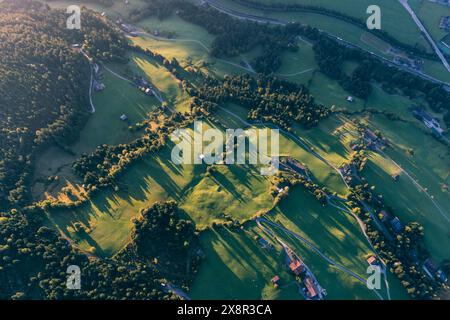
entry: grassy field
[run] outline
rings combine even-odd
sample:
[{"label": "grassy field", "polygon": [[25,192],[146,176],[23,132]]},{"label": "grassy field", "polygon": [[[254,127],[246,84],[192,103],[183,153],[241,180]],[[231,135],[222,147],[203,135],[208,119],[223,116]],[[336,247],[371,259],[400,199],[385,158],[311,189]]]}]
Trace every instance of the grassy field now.
[{"label": "grassy field", "polygon": [[[129,130],[128,126],[144,120],[149,112],[158,107],[161,103],[154,97],[147,96],[129,83],[117,77],[103,68],[103,83],[107,86],[103,91],[93,93],[93,103],[97,111],[90,116],[87,123],[81,132],[79,140],[70,147],[71,154],[55,147],[49,148],[37,158],[35,182],[32,193],[38,198],[42,198],[45,191],[56,190],[65,184],[67,180],[75,183],[76,179],[71,173],[70,166],[80,155],[94,151],[97,146],[104,144],[115,145],[123,143],[128,143],[139,137],[140,133],[134,133]],[[109,69],[125,77],[132,78],[133,75],[142,75],[152,82],[169,104],[179,111],[188,111],[189,97],[180,89],[177,81],[168,70],[154,61],[139,54],[130,53],[130,62],[125,65],[108,65]],[[57,185],[46,188],[45,178],[52,175],[61,175]],[[119,120],[122,113],[128,117],[127,121]]]},{"label": "grassy field", "polygon": [[[189,295],[192,299],[252,299],[256,300],[263,299],[302,299],[294,283],[294,279],[288,272],[285,266],[283,255],[278,251],[273,250],[269,251],[262,248],[255,240],[255,236],[264,236],[254,223],[242,230],[234,231],[224,228],[209,230],[201,234],[201,242],[206,258],[203,262],[196,277]],[[269,280],[277,274],[281,279],[280,288],[275,289]]]},{"label": "grassy field", "polygon": [[[233,231],[227,229],[211,230],[201,235],[202,243],[206,256],[189,296],[195,299],[207,298],[216,299],[261,299],[268,292],[275,292],[275,298],[284,299],[299,299],[300,297],[292,285],[293,277],[287,272],[281,248],[272,238],[263,233],[251,221],[243,230]],[[299,187],[293,190],[289,198],[281,203],[268,217],[272,220],[306,237],[316,245],[328,256],[346,267],[364,277],[367,265],[366,258],[371,252],[356,224],[351,218],[330,208],[324,208],[310,195]],[[325,260],[296,240],[277,230],[272,230],[290,245],[301,256],[317,277],[319,282],[328,292],[327,299],[378,299],[375,295],[362,284],[328,264]],[[390,278],[391,294],[394,299],[407,298],[395,279]],[[276,245],[274,250],[261,249],[254,236],[262,236]],[[273,290],[269,279],[278,274],[281,279],[281,289]]]},{"label": "grassy field", "polygon": [[[311,195],[300,186],[290,191],[290,197],[282,202],[269,216],[270,220],[289,229],[305,238],[321,250],[323,254],[364,278],[367,266],[366,258],[373,253],[367,243],[355,220],[350,216],[331,207],[324,207]],[[299,255],[305,258],[305,263],[311,267],[323,287],[327,289],[329,299],[377,299],[373,293],[355,279],[328,265],[326,261],[298,240],[280,231],[279,235],[291,243]],[[390,282],[391,288],[391,295],[393,299],[405,298],[405,293],[396,280]]]},{"label": "grassy field", "polygon": [[[170,149],[165,149],[157,156],[153,157],[149,156],[134,165],[119,179],[118,183],[121,189],[119,192],[103,191],[98,194],[88,203],[72,211],[56,210],[49,213],[52,220],[61,231],[79,243],[80,247],[87,249],[94,247],[100,256],[111,256],[125,245],[128,239],[132,224],[131,219],[139,214],[141,209],[151,206],[154,202],[170,198],[180,201],[185,196],[184,189],[190,187],[189,183],[199,178],[202,173],[203,168],[199,166],[176,166],[170,162]],[[74,222],[80,222],[91,230],[88,234],[80,236],[74,232],[73,227]]]},{"label": "grassy field", "polygon": [[227,74],[240,74],[246,71],[242,65],[242,61],[250,61],[260,54],[260,47],[239,56],[225,59],[214,58],[209,55],[211,44],[214,38],[204,29],[196,25],[187,22],[174,15],[162,21],[155,18],[148,18],[140,22],[139,26],[148,31],[157,31],[162,34],[172,33],[174,38],[166,39],[149,35],[140,37],[132,38],[133,42],[142,47],[158,53],[169,59],[176,58],[183,67],[191,67],[200,70],[205,73],[214,76],[222,77]]},{"label": "grassy field", "polygon": [[[280,155],[284,156],[289,155],[293,157],[307,165],[315,179],[321,184],[342,195],[346,195],[348,191],[337,172],[336,172],[320,160],[311,154],[291,138],[282,134],[280,136]],[[294,133],[296,133],[320,153],[320,149],[330,140],[321,140],[327,139],[326,135],[327,129],[321,126],[317,127],[307,132],[300,129]],[[221,110],[214,114],[227,128],[242,128],[244,124],[240,120]],[[236,114],[241,118],[246,119],[247,113],[246,109],[233,104],[227,104],[224,108]],[[333,162],[335,156],[334,152],[329,154],[323,154],[326,158]],[[334,124],[327,123],[332,127]]]},{"label": "grassy field", "polygon": [[439,4],[428,1],[421,1],[420,7],[416,12],[426,27],[428,31],[435,41],[441,40],[449,32],[439,28],[440,19],[444,16],[450,16],[450,8]]},{"label": "grassy field", "polygon": [[[230,0],[219,0],[222,4],[239,11],[289,21],[298,21],[326,31],[343,39],[359,46],[367,50],[372,51],[392,60],[392,56],[386,51],[389,45],[383,41],[373,36],[369,37],[367,32],[363,29],[341,20],[331,17],[314,13],[296,12],[265,12],[239,5]],[[431,48],[421,34],[411,18],[397,1],[385,0],[377,3],[381,7],[382,13],[382,29],[388,32],[401,41],[420,48],[427,50],[431,53]],[[316,6],[322,6],[364,19],[368,17],[366,10],[369,5],[374,4],[369,0],[358,1],[357,4],[350,0],[329,2],[325,0],[314,1],[308,0],[291,0],[294,2],[306,4],[312,4]],[[438,61],[424,60],[423,72],[443,81],[450,81],[450,76],[443,65]],[[417,11],[420,6],[420,0],[410,1],[410,5]],[[436,15],[431,15],[431,20],[436,20]]]},{"label": "grassy field", "polygon": [[[131,228],[131,219],[137,215],[142,208],[149,207],[156,201],[163,201],[169,199],[173,199],[180,203],[180,207],[185,211],[186,217],[194,221],[198,229],[202,229],[210,225],[215,221],[225,221],[227,216],[240,220],[248,219],[260,210],[268,211],[274,206],[273,199],[269,193],[270,183],[268,179],[260,175],[256,169],[249,166],[243,167],[238,165],[218,167],[217,172],[210,175],[205,175],[206,165],[175,165],[171,159],[171,151],[174,144],[171,143],[156,156],[149,156],[135,164],[124,173],[118,180],[120,192],[102,191],[87,204],[70,212],[63,210],[57,210],[49,213],[52,221],[59,229],[78,242],[81,247],[86,249],[93,247],[97,249],[98,254],[105,256],[111,256],[121,248],[128,240],[129,232]],[[74,232],[73,226],[75,222],[80,222],[92,231],[82,237]]]},{"label": "grassy field", "polygon": [[[444,213],[440,213],[430,200],[406,175],[402,173],[398,182],[393,181],[391,174],[400,172],[399,168],[387,158],[379,155],[372,155],[364,174],[367,180],[376,186],[376,191],[382,194],[386,202],[403,221],[419,221],[425,228],[425,240],[433,256],[438,260],[446,259],[450,255],[449,246],[450,242],[448,236],[450,229],[449,225],[444,216],[448,216],[450,208],[449,192],[444,190],[444,184],[448,185],[450,169],[450,155],[448,149],[436,141],[428,134],[410,123],[392,122],[380,116],[370,118],[370,124],[379,129],[391,142],[393,146],[386,150],[386,154],[396,162],[412,176],[432,196],[442,209]],[[408,155],[408,149],[413,149],[414,155]]]},{"label": "grassy field", "polygon": [[[268,3],[299,4],[316,6],[338,11],[351,16],[364,20],[370,16],[365,12],[369,6],[375,4],[381,7],[382,23],[382,29],[395,37],[401,41],[408,43],[412,45],[418,44],[425,47],[429,47],[423,38],[409,15],[397,1],[387,0],[380,0],[376,1],[366,0],[360,0],[356,1],[350,0],[333,1],[323,0],[289,0],[285,1],[275,0],[258,0],[262,3]],[[420,0],[408,1],[415,9],[418,5]],[[236,6],[231,0],[221,0],[221,2],[231,5]]]}]

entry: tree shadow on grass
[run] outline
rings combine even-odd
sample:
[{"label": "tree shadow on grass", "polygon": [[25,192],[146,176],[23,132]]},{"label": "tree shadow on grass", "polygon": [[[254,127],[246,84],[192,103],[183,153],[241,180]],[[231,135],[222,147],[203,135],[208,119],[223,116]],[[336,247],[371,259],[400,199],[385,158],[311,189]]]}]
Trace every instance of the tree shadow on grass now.
[{"label": "tree shadow on grass", "polygon": [[236,199],[241,202],[245,202],[245,201],[232,182],[223,174],[219,171],[214,171],[211,175],[212,180],[215,182],[228,192]]}]

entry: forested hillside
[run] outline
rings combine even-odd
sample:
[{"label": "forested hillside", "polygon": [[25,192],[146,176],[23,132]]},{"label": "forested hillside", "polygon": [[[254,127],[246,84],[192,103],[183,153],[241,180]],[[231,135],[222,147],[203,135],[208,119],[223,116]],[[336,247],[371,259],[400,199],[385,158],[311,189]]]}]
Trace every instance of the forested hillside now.
[{"label": "forested hillside", "polygon": [[88,94],[90,71],[87,60],[70,46],[75,43],[82,44],[87,53],[102,59],[123,59],[125,40],[117,33],[113,32],[112,26],[97,14],[83,10],[83,28],[79,30],[67,30],[66,25],[67,14],[62,11],[52,10],[38,2],[9,0],[0,2],[0,211],[12,207],[28,203],[28,184],[34,152],[50,143],[62,146],[75,139],[87,116]]}]

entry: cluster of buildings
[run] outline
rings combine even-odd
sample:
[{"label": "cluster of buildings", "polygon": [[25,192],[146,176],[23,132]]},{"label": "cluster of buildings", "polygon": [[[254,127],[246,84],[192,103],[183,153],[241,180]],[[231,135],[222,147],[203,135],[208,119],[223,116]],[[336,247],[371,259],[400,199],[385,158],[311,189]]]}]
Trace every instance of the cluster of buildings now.
[{"label": "cluster of buildings", "polygon": [[300,289],[303,293],[307,300],[321,300],[323,297],[324,291],[317,282],[304,263],[300,259],[295,257],[291,257],[289,261],[289,269],[295,276],[300,278]]},{"label": "cluster of buildings", "polygon": [[437,119],[433,117],[423,109],[419,108],[417,108],[412,111],[416,119],[423,122],[426,127],[430,129],[431,129],[432,133],[438,136],[442,135],[444,130],[441,127]]},{"label": "cluster of buildings", "polygon": [[344,163],[339,169],[340,171],[347,181],[352,180],[350,179],[354,178],[358,180],[361,180],[357,169],[354,163],[350,162],[351,163]]},{"label": "cluster of buildings", "polygon": [[371,150],[375,150],[380,148],[386,145],[386,140],[381,137],[377,136],[374,132],[369,129],[366,129],[364,135],[364,139],[368,148]]}]

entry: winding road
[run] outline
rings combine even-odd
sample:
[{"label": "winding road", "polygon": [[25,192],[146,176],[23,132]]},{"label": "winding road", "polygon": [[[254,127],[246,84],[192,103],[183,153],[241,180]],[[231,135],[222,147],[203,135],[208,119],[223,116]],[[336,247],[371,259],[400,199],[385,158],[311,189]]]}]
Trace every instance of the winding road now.
[{"label": "winding road", "polygon": [[88,60],[91,74],[90,75],[89,94],[90,109],[89,112],[93,114],[94,113],[96,112],[95,106],[94,106],[92,98],[92,90],[94,78],[94,70],[92,64],[92,59],[82,50],[84,49],[80,49],[80,53]]},{"label": "winding road", "polygon": [[[313,244],[309,241],[300,235],[284,227],[265,218],[260,217],[255,219],[259,227],[264,230],[271,235],[271,232],[260,223],[265,222],[273,227],[277,228],[301,241],[303,243],[308,247],[314,251],[331,265],[339,270],[356,279],[365,286],[367,285],[367,281],[362,277],[340,264],[328,257],[319,249]],[[375,290],[373,290],[376,295],[382,300],[384,300],[382,296]],[[272,234],[277,240],[279,239]]]}]

